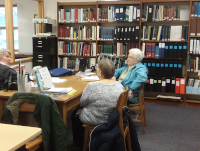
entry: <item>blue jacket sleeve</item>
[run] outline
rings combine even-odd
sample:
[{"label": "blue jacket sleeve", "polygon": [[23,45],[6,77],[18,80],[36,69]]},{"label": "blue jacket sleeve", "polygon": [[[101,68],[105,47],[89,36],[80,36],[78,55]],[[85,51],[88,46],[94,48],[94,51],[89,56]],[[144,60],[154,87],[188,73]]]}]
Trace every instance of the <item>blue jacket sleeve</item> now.
[{"label": "blue jacket sleeve", "polygon": [[114,76],[118,79],[123,72],[125,67],[121,67],[123,68],[116,69],[115,72]]},{"label": "blue jacket sleeve", "polygon": [[139,89],[140,88],[142,84],[146,82],[148,77],[147,78],[148,70],[145,66],[142,67],[140,67],[136,72],[136,78],[135,78],[130,86],[129,90],[133,91]]}]

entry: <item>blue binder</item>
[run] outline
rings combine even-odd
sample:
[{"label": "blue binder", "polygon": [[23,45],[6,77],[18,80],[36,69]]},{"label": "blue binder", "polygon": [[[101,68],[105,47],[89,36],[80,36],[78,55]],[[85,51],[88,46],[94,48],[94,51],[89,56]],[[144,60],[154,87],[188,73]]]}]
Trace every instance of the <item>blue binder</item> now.
[{"label": "blue binder", "polygon": [[53,77],[57,77],[71,75],[72,73],[72,71],[67,69],[61,68],[57,68],[49,71],[51,76]]}]

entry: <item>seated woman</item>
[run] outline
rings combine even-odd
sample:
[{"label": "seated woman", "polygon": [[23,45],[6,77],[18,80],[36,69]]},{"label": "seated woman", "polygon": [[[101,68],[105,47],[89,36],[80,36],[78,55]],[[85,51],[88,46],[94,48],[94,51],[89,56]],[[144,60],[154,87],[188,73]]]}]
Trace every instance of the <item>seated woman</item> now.
[{"label": "seated woman", "polygon": [[115,73],[113,78],[111,79],[116,80],[117,78],[119,82],[121,82],[124,87],[127,86],[129,87],[128,101],[127,104],[136,104],[139,102],[138,97],[138,90],[142,85],[142,84],[146,82],[148,77],[147,78],[148,70],[145,65],[144,65],[140,62],[143,60],[144,56],[140,49],[135,48],[129,50],[129,54],[127,60],[127,65],[126,65],[123,67],[115,70]]},{"label": "seated woman", "polygon": [[118,98],[120,94],[120,93],[124,91],[124,88],[120,82],[116,81],[114,81],[111,79],[114,75],[115,71],[115,67],[112,61],[111,61],[107,59],[104,59],[99,61],[97,69],[97,76],[99,77],[100,81],[87,83],[88,84],[82,94],[80,101],[82,109],[76,109],[72,114],[72,122],[73,138],[74,144],[70,147],[74,146],[78,147],[82,147],[83,145],[84,135],[84,131],[83,124],[94,125],[98,125],[104,123],[106,123],[109,115],[117,105]]},{"label": "seated woman", "polygon": [[10,67],[9,67],[12,56],[11,58],[11,52],[7,49],[0,49],[0,72],[1,70],[0,75],[0,90],[4,89],[3,88],[4,82],[5,84],[5,79],[6,79],[12,74],[17,74],[18,66]]}]

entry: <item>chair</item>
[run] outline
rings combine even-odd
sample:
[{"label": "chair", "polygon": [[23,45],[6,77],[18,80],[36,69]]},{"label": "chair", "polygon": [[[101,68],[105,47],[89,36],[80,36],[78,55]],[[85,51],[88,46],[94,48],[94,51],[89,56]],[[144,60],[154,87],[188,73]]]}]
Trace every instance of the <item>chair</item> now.
[{"label": "chair", "polygon": [[[34,151],[40,147],[42,143],[42,135],[38,135],[40,136],[36,139],[32,141],[26,143],[26,147],[25,145],[27,151]],[[33,113],[36,105],[34,104],[30,104],[25,102],[21,104],[19,110],[19,112],[26,112]]]},{"label": "chair", "polygon": [[[131,151],[131,144],[130,139],[129,126],[126,126],[124,129],[123,122],[123,115],[122,110],[123,106],[126,106],[127,105],[128,93],[128,87],[125,88],[125,89],[120,95],[118,99],[117,107],[116,107],[119,113],[119,123],[120,129],[124,137],[125,150],[126,148],[125,138],[127,137],[128,147],[129,151]],[[97,126],[94,126],[83,124],[83,126],[85,129],[84,136],[84,140],[83,151],[86,151],[88,146],[88,137],[89,133]]]},{"label": "chair", "polygon": [[[136,110],[140,111],[140,113],[136,113],[136,117],[135,119],[131,119],[133,120],[131,121],[138,122],[142,123],[143,133],[144,135],[145,133],[145,127],[147,126],[146,121],[146,116],[144,102],[144,84],[139,88],[138,95],[139,99],[139,103],[137,104],[129,104],[128,106],[129,110]],[[141,120],[138,119],[138,116],[141,115]]]}]

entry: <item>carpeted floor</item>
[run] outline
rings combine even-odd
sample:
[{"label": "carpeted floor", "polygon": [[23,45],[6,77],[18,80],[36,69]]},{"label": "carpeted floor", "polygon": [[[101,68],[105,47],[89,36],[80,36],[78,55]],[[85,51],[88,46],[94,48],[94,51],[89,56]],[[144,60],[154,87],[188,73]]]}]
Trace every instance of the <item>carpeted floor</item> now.
[{"label": "carpeted floor", "polygon": [[[142,128],[140,123],[136,123],[136,130],[138,134],[138,137],[142,151],[199,151],[200,147],[200,108],[193,108],[173,106],[161,105],[149,104],[145,104],[147,121],[147,126],[145,130],[146,132],[144,135],[142,132]],[[68,144],[71,144],[73,142],[72,137],[71,126],[71,122],[70,118],[71,114],[70,112],[68,115]]]}]

